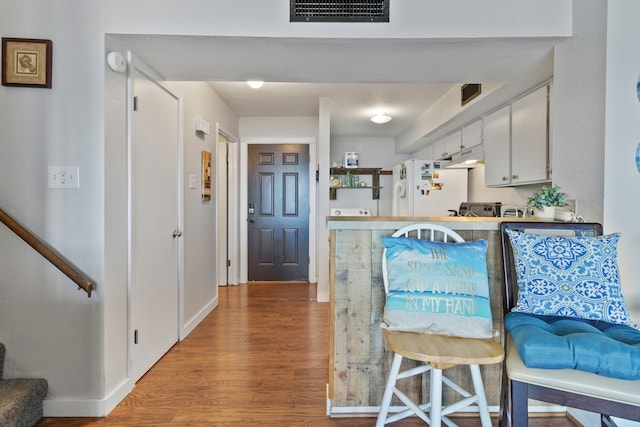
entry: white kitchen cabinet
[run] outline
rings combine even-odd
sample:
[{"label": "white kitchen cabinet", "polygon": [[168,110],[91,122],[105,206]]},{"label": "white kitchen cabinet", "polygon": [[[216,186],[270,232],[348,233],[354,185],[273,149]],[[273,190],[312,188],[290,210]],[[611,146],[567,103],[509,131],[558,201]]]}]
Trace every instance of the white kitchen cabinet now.
[{"label": "white kitchen cabinet", "polygon": [[469,149],[475,146],[482,144],[482,120],[478,120],[462,128],[461,141],[461,145],[460,149],[463,150]]},{"label": "white kitchen cabinet", "polygon": [[483,141],[484,147],[485,175],[485,185],[490,186],[511,186],[548,181],[549,177],[549,155],[548,144],[549,140],[548,113],[548,86],[545,86],[484,117]]},{"label": "white kitchen cabinet", "polygon": [[511,124],[512,128],[511,143],[511,178],[512,184],[540,182],[549,179],[549,166],[548,149],[549,145],[548,108],[548,86],[544,86],[512,103]]},{"label": "white kitchen cabinet", "polygon": [[501,186],[510,184],[511,180],[511,131],[510,127],[511,111],[511,106],[508,105],[484,117],[484,132],[483,145],[485,169],[485,185],[490,186]]},{"label": "white kitchen cabinet", "polygon": [[459,130],[438,141],[433,144],[433,155],[435,160],[450,158],[453,154],[458,153],[461,149],[461,138],[462,132]]}]

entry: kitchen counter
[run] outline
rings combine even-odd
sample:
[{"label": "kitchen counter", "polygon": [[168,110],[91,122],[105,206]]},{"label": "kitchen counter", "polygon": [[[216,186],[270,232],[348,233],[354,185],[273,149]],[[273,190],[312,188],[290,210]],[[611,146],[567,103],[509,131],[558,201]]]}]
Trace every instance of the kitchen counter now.
[{"label": "kitchen counter", "polygon": [[452,229],[467,230],[494,230],[499,231],[499,226],[500,222],[509,221],[526,221],[524,222],[538,221],[538,219],[533,217],[523,218],[479,217],[445,216],[447,217],[408,217],[386,216],[327,216],[328,229],[341,229],[345,228],[350,229],[393,228],[396,229],[409,224],[421,222],[433,222]]},{"label": "kitchen counter", "polygon": [[[502,313],[502,262],[499,229],[500,221],[519,219],[485,217],[355,217],[332,216],[327,218],[327,225],[330,231],[330,309],[331,317],[330,340],[330,375],[329,388],[330,412],[332,416],[377,413],[393,354],[386,345],[380,325],[385,301],[381,262],[383,248],[380,240],[380,236],[389,236],[396,230],[411,223],[431,222],[450,228],[457,232],[466,240],[484,239],[488,241],[487,259],[492,311],[495,329],[502,332],[503,328]],[[486,392],[491,409],[497,410],[501,379],[501,364],[482,367]],[[470,376],[466,367],[455,367],[448,370],[448,375],[463,386],[472,389]],[[406,386],[405,392],[415,398],[421,391],[420,380]],[[454,395],[445,389],[445,403]]]}]

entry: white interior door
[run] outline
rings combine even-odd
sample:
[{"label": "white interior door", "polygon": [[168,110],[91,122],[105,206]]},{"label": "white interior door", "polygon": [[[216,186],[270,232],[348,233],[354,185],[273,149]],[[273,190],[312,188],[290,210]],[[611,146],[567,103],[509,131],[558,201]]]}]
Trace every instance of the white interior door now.
[{"label": "white interior door", "polygon": [[132,376],[135,382],[152,366],[178,341],[179,324],[178,320],[179,258],[181,240],[179,206],[179,130],[180,104],[178,98],[137,65],[132,67],[131,83],[133,106],[131,114],[130,217],[130,284],[131,302],[130,311],[132,338],[131,364]]}]

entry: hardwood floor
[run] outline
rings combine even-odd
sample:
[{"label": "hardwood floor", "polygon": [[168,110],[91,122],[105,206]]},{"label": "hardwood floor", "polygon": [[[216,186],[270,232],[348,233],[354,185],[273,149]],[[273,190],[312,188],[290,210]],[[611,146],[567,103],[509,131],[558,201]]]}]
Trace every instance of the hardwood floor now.
[{"label": "hardwood floor", "polygon": [[[315,286],[297,283],[262,283],[220,288],[218,307],[184,340],[172,348],[136,385],[135,389],[106,418],[43,418],[37,427],[52,426],[270,426],[346,426],[364,427],[375,425],[375,418],[330,418],[326,416],[326,386],[328,379],[328,303],[315,303]],[[537,418],[530,421],[530,426],[574,427],[567,418]],[[414,418],[390,424],[397,427],[427,426],[418,419]],[[461,427],[473,427],[481,425],[477,417],[455,419]]]}]

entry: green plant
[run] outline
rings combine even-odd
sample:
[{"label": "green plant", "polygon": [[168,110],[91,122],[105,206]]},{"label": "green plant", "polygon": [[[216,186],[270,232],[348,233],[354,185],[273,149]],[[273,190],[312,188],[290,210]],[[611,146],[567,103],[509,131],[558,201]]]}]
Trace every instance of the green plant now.
[{"label": "green plant", "polygon": [[566,206],[566,200],[567,194],[560,191],[560,187],[556,185],[550,188],[546,186],[544,186],[541,188],[528,199],[528,205],[532,207],[538,208],[542,208],[546,206]]}]

